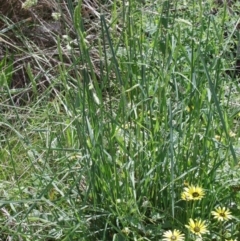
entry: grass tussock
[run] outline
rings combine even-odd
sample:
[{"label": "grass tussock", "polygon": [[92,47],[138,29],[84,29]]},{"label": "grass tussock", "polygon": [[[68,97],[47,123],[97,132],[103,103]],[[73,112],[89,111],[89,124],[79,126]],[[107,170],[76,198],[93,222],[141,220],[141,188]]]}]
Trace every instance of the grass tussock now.
[{"label": "grass tussock", "polygon": [[2,240],[79,240],[90,241],[155,240],[174,241],[210,239],[219,240],[238,240],[240,233],[239,219],[240,215],[239,196],[240,183],[239,166],[240,145],[239,138],[239,87],[238,64],[239,28],[238,1],[131,1],[55,1],[0,1],[0,93],[0,127],[0,181],[0,231]]}]

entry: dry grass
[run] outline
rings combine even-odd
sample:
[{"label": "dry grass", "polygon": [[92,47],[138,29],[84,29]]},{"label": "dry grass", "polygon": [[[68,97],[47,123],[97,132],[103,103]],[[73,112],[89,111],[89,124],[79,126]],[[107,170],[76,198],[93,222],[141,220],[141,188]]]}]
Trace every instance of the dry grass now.
[{"label": "dry grass", "polygon": [[[15,104],[22,105],[30,103],[33,97],[33,81],[38,93],[42,93],[49,88],[53,88],[53,96],[55,96],[61,87],[61,83],[57,81],[59,73],[59,65],[63,65],[70,75],[78,79],[82,76],[75,76],[80,73],[73,68],[73,62],[72,55],[79,56],[80,54],[77,42],[77,37],[72,19],[72,15],[69,7],[65,1],[47,0],[39,0],[37,4],[29,9],[22,9],[22,1],[18,0],[8,0],[10,1],[0,0],[0,12],[3,16],[0,20],[0,38],[1,36],[0,56],[1,60],[6,56],[6,68],[12,60],[12,68],[10,89],[22,89],[18,94],[14,94],[13,99]],[[100,12],[104,12],[107,15],[108,6],[112,3],[103,4],[96,0],[94,1],[84,0],[81,7],[84,28],[87,44],[91,48],[90,53],[92,63],[96,76],[100,79],[99,64],[98,42],[100,31]],[[54,13],[60,13],[61,17],[57,20],[53,18]],[[77,1],[74,1],[73,7],[77,6]],[[58,83],[54,84],[53,80]],[[61,58],[59,55],[61,51]]]}]

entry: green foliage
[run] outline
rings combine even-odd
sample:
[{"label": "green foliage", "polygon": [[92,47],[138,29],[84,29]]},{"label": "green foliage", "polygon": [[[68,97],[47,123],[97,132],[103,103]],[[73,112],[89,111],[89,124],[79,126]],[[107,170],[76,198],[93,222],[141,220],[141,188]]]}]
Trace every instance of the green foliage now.
[{"label": "green foliage", "polygon": [[4,56],[0,62],[0,67],[1,71],[0,76],[0,86],[9,85],[11,84],[11,80],[13,72],[13,58],[9,59],[7,59],[7,55],[5,56]]},{"label": "green foliage", "polygon": [[[99,39],[92,46],[89,42],[84,24],[85,20],[81,13],[81,2],[75,7],[67,0],[76,34],[77,50],[70,48],[70,64],[64,62],[60,39],[56,40],[60,61],[58,70],[49,88],[43,96],[39,96],[27,107],[14,106],[10,85],[12,69],[12,62],[7,62],[5,57],[1,62],[1,83],[5,84],[10,109],[6,111],[0,121],[4,133],[1,137],[0,159],[1,195],[0,231],[5,239],[20,240],[116,240],[160,240],[166,230],[180,229],[187,240],[195,239],[186,228],[190,218],[206,220],[209,233],[203,235],[206,239],[227,240],[239,237],[239,217],[240,207],[239,184],[239,125],[237,104],[239,91],[236,79],[226,74],[225,70],[230,68],[234,59],[230,59],[229,43],[234,42],[233,37],[236,30],[237,17],[228,18],[230,8],[225,4],[219,8],[218,13],[212,14],[214,2],[203,3],[199,1],[167,1],[143,2],[131,0],[127,2],[114,1],[112,8],[112,20],[103,14],[99,15]],[[189,184],[204,188],[205,194],[201,200],[184,201],[180,195]],[[210,213],[218,206],[227,207],[232,213],[234,218],[219,225]],[[27,69],[34,95],[37,96],[37,86],[33,71],[28,64]],[[46,96],[55,89],[56,83],[60,84],[60,90],[50,102]],[[93,51],[98,51],[98,71],[94,63]],[[15,119],[10,118],[14,113]]]}]

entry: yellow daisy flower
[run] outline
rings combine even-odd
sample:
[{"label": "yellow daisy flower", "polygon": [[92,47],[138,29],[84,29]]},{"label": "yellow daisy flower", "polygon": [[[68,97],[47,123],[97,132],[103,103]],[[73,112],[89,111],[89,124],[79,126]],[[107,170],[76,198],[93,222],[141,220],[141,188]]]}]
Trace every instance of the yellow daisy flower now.
[{"label": "yellow daisy flower", "polygon": [[181,199],[187,201],[188,201],[192,200],[191,196],[187,193],[186,192],[182,192],[181,195]]},{"label": "yellow daisy flower", "polygon": [[200,200],[204,197],[205,193],[203,189],[203,188],[199,187],[201,186],[196,186],[190,185],[189,187],[185,187],[183,193],[182,191],[181,197],[182,199],[187,201],[194,200]]},{"label": "yellow daisy flower", "polygon": [[189,225],[185,225],[191,232],[199,236],[202,236],[200,235],[208,232],[207,228],[207,224],[206,226],[205,221],[197,220],[196,219],[194,223],[193,219],[190,219],[189,221]]},{"label": "yellow daisy flower", "polygon": [[163,236],[163,238],[164,236],[163,241],[183,241],[184,239],[184,234],[183,234],[178,230],[174,229],[172,232],[171,230],[164,232]]},{"label": "yellow daisy flower", "polygon": [[232,217],[231,213],[228,208],[222,207],[224,208],[218,207],[214,209],[217,211],[213,211],[211,212],[215,219],[217,219],[219,221],[224,221],[224,220],[226,221],[232,219],[233,215]]}]

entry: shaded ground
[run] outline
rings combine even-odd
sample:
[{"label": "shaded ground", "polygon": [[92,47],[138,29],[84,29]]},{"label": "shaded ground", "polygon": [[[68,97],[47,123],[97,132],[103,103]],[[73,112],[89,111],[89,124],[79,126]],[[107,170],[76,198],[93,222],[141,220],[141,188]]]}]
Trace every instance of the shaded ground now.
[{"label": "shaded ground", "polygon": [[[0,29],[1,36],[0,55],[0,59],[3,60],[2,64],[4,72],[8,74],[8,86],[12,89],[22,89],[21,94],[17,94],[14,99],[17,104],[25,104],[31,101],[32,89],[31,85],[35,82],[38,90],[42,92],[52,84],[51,78],[57,78],[58,66],[62,60],[69,67],[72,63],[71,57],[69,51],[69,45],[75,42],[76,36],[71,16],[77,3],[72,2],[69,7],[69,2],[63,0],[59,1],[49,0],[39,0],[36,5],[28,9],[24,9],[20,0],[9,0],[11,1],[0,0]],[[84,1],[82,5],[82,15],[85,19],[84,28],[88,30],[88,41],[92,42],[96,38],[97,34],[94,28],[94,22],[99,21],[99,14],[96,10],[100,4],[94,1]],[[62,59],[59,58],[59,48],[61,49]],[[96,50],[92,57],[97,59]],[[8,66],[12,66],[11,70]]]}]

